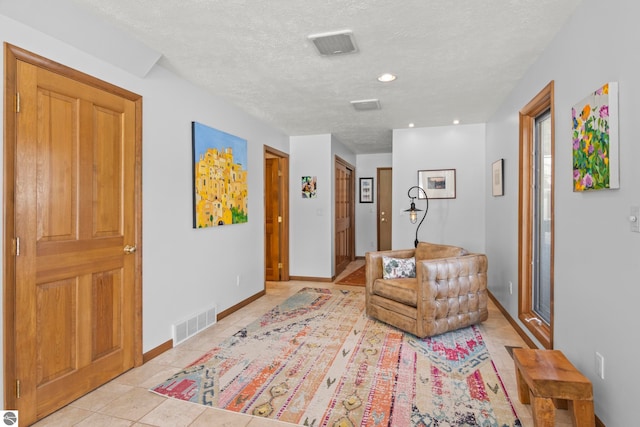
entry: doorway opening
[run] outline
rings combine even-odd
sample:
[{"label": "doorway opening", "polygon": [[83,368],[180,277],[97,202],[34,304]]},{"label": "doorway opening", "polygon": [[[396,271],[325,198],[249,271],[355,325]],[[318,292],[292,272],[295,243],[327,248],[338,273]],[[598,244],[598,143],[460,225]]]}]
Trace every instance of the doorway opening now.
[{"label": "doorway opening", "polygon": [[334,241],[335,261],[335,270],[334,274],[336,278],[355,258],[355,167],[336,155],[335,160],[335,237]]},{"label": "doorway opening", "polygon": [[264,179],[265,213],[265,281],[289,281],[289,275],[289,158],[287,154],[273,148],[264,146],[264,167],[265,175]]},{"label": "doorway opening", "polygon": [[377,175],[377,251],[391,250],[392,246],[392,187],[392,168],[377,168]]},{"label": "doorway opening", "polygon": [[5,128],[4,155],[5,187],[3,312],[4,324],[4,407],[19,409],[21,421],[30,424],[134,367],[142,364],[142,281],[140,245],[142,241],[141,187],[142,141],[142,97],[133,93],[11,45],[5,44]]}]

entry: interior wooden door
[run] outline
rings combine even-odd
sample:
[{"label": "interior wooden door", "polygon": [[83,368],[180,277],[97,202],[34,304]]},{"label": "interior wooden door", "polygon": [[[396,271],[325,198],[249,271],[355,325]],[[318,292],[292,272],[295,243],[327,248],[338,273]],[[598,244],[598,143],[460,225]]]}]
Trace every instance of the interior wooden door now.
[{"label": "interior wooden door", "polygon": [[377,193],[378,207],[377,205],[378,240],[377,251],[391,250],[392,234],[392,168],[378,168],[377,173],[378,182]]},{"label": "interior wooden door", "polygon": [[279,204],[278,189],[279,185],[278,168],[278,158],[271,157],[265,159],[265,279],[271,281],[276,281],[280,280],[279,264],[280,264],[280,234],[279,230],[281,221]]},{"label": "interior wooden door", "polygon": [[288,155],[269,147],[265,147],[264,159],[265,163],[265,178],[264,182],[265,194],[265,280],[272,281],[284,281],[289,280],[289,259],[288,254],[289,250],[288,233]]},{"label": "interior wooden door", "polygon": [[339,275],[355,257],[355,226],[354,221],[355,199],[354,195],[355,189],[354,167],[350,165],[343,160],[336,157],[335,166],[335,240],[334,244],[335,258],[335,276]]},{"label": "interior wooden door", "polygon": [[15,78],[20,110],[16,113],[14,218],[15,242],[15,334],[12,338],[15,375],[18,391],[13,402],[20,413],[21,422],[27,424],[45,416],[131,368],[141,359],[136,341],[140,322],[139,315],[137,233],[137,118],[139,107],[136,101],[18,59]]}]

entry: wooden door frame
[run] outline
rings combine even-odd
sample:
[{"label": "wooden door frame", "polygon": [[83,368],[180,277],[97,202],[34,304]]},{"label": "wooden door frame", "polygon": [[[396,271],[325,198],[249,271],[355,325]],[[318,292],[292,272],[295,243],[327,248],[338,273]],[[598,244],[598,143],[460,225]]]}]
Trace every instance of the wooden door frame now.
[{"label": "wooden door frame", "polygon": [[[350,227],[349,240],[349,246],[352,251],[350,259],[351,261],[355,260],[355,204],[356,186],[355,182],[356,170],[355,166],[351,164],[339,156],[335,155],[333,169],[335,175],[336,167],[339,163],[351,171],[350,181],[349,185],[352,189],[349,204]],[[334,232],[332,237],[334,249],[333,263],[334,277],[340,273],[335,270],[337,269],[335,249],[336,244],[335,235],[335,231],[337,228],[337,219],[334,211]],[[334,175],[334,191],[333,195],[334,197],[333,204],[335,210],[335,192],[337,177]]]},{"label": "wooden door frame", "polygon": [[[280,228],[279,250],[281,256],[282,268],[280,272],[280,281],[289,281],[289,196],[289,155],[276,149],[265,145],[263,156],[264,169],[266,172],[266,163],[267,157],[278,158],[278,168],[281,173],[280,186],[278,190],[280,211],[279,213],[282,217],[282,224]],[[266,237],[264,251],[266,260]],[[266,204],[263,209],[266,213]],[[266,225],[265,227],[265,236],[266,234]]]},{"label": "wooden door frame", "polygon": [[15,298],[16,294],[15,283],[16,278],[15,261],[15,205],[14,201],[15,185],[15,161],[17,137],[16,117],[17,99],[17,62],[22,61],[124,98],[135,103],[136,108],[135,151],[135,198],[134,239],[138,250],[132,255],[135,259],[134,286],[135,290],[134,343],[134,366],[139,366],[143,364],[142,345],[142,173],[142,96],[118,87],[15,46],[4,42],[4,64],[5,68],[4,91],[4,180],[3,197],[4,201],[3,220],[4,233],[3,238],[3,329],[4,351],[4,408],[15,408],[16,368],[15,341]]},{"label": "wooden door frame", "polygon": [[[381,209],[380,182],[381,184],[380,173],[381,170],[391,170],[392,172],[392,167],[378,167],[376,171],[377,186],[376,189],[377,205],[376,209],[377,235],[377,243],[376,250],[380,250],[380,225],[381,217],[380,213]],[[392,198],[392,194],[390,197]]]}]

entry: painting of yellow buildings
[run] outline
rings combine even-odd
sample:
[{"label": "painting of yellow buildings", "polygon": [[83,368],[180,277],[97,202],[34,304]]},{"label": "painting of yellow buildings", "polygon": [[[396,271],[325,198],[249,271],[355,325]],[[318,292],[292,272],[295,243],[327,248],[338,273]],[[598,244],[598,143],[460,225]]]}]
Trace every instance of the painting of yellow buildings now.
[{"label": "painting of yellow buildings", "polygon": [[232,224],[248,222],[247,144],[246,140],[196,122],[192,122],[194,173],[194,228],[204,228]]}]

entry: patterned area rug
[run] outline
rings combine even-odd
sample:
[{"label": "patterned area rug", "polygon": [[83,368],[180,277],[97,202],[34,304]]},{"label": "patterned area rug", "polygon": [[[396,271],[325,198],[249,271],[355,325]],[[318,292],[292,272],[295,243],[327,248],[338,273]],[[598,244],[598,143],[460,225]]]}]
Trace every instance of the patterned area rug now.
[{"label": "patterned area rug", "polygon": [[365,286],[366,282],[366,273],[365,266],[361,266],[361,267],[357,269],[348,275],[343,278],[334,282],[337,284],[344,285],[361,286]]},{"label": "patterned area rug", "polygon": [[305,288],[205,354],[186,368],[152,390],[158,394],[237,412],[308,426],[489,426],[493,427],[520,426],[518,418],[477,327],[471,327],[421,340],[364,315],[364,295],[362,291]]}]

